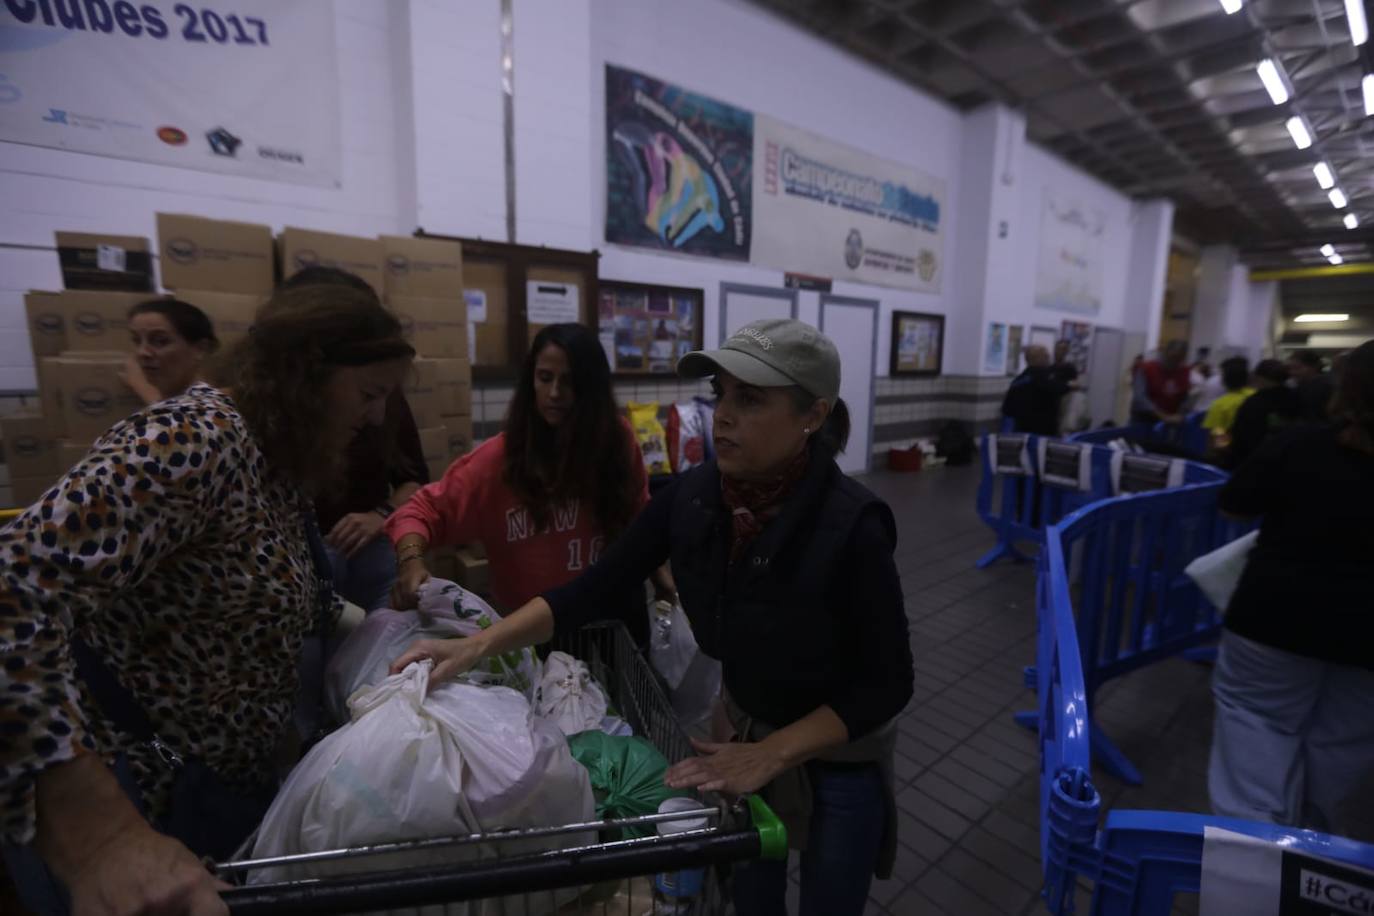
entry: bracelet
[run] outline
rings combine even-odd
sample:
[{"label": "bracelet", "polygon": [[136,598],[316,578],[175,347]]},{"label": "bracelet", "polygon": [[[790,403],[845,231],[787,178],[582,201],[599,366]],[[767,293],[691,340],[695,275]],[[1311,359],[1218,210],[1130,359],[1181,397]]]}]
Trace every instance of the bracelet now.
[{"label": "bracelet", "polygon": [[402,557],[398,557],[397,564],[398,568],[411,561],[418,560],[423,561],[424,556],[421,552],[417,554],[412,554]]},{"label": "bracelet", "polygon": [[384,519],[388,518],[396,509],[390,503],[384,502],[372,510]]}]

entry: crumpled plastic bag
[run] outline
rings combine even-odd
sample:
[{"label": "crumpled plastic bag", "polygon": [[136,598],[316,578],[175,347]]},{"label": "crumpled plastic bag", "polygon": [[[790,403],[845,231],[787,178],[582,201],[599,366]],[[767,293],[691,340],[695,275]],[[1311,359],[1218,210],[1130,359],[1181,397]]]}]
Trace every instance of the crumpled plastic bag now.
[{"label": "crumpled plastic bag", "polygon": [[[425,660],[350,699],[351,722],[322,740],[292,771],[265,817],[252,848],[252,857],[258,858],[505,829],[589,821],[595,807],[587,772],[573,761],[562,735],[532,716],[527,700],[515,690],[450,681],[429,690],[430,662]],[[260,870],[252,875],[252,883],[457,861],[479,855],[477,847],[465,846]]]},{"label": "crumpled plastic bag", "polygon": [[680,722],[689,728],[703,722],[711,716],[721,688],[722,670],[720,662],[701,652],[692,633],[690,622],[680,604],[670,604],[665,601],[655,601],[650,606],[650,662],[667,684],[674,710]]},{"label": "crumpled plastic bag", "polygon": [[[598,818],[611,819],[634,817],[656,813],[664,799],[688,794],[664,785],[668,761],[653,745],[643,738],[610,736],[599,731],[587,731],[567,739],[573,758],[587,769],[596,797],[596,814]],[[624,830],[625,837],[641,837],[654,835],[657,829],[653,825],[646,827],[631,827]]]},{"label": "crumpled plastic bag", "polygon": [[1225,614],[1229,607],[1231,600],[1248,563],[1249,556],[1258,542],[1259,533],[1257,529],[1191,561],[1184,570],[1218,611]]},{"label": "crumpled plastic bag", "polygon": [[601,687],[592,676],[586,664],[566,653],[555,651],[544,662],[542,675],[534,696],[533,703],[535,714],[553,723],[566,735],[573,735],[591,729],[599,729],[608,709],[607,697]]},{"label": "crumpled plastic bag", "polygon": [[[375,610],[356,626],[331,657],[325,676],[325,707],[337,722],[348,720],[348,699],[358,690],[380,684],[388,675],[391,664],[414,642],[421,639],[444,639],[471,636],[489,627],[501,618],[492,608],[474,594],[447,580],[432,579],[421,585],[418,611]],[[510,687],[531,699],[540,674],[540,664],[533,650],[524,649],[488,659],[458,678],[467,682]]]}]

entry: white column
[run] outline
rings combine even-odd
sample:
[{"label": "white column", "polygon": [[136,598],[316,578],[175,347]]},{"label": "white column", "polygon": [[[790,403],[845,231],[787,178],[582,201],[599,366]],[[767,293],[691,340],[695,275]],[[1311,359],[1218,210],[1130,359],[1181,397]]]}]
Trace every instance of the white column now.
[{"label": "white column", "polygon": [[1169,250],[1175,206],[1172,201],[1164,199],[1136,201],[1132,207],[1132,226],[1123,329],[1126,333],[1145,334],[1147,347],[1153,349],[1159,345],[1159,335],[1163,312]]}]

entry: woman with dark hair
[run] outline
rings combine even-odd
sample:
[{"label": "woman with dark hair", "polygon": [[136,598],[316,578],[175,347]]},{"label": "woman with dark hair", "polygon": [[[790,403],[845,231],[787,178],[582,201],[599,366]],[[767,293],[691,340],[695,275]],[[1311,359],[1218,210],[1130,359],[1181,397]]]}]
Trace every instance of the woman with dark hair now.
[{"label": "woman with dark hair", "polygon": [[1270,437],[1301,421],[1301,401],[1296,391],[1287,387],[1288,373],[1283,363],[1273,359],[1265,359],[1257,363],[1253,371],[1252,386],[1254,392],[1237,407],[1231,429],[1231,441],[1225,457],[1225,467],[1238,468]]},{"label": "woman with dark hair", "polygon": [[1239,517],[1263,517],[1260,533],[1228,609],[1214,680],[1216,710],[1209,779],[1212,806],[1218,814],[1342,833],[1342,803],[1374,765],[1374,654],[1369,650],[1374,636],[1374,344],[1372,340],[1351,352],[1336,382],[1331,425],[1301,426],[1268,441],[1230,477],[1220,496],[1221,510]]},{"label": "woman with dark hair", "polygon": [[[494,599],[505,610],[515,609],[542,592],[566,583],[595,562],[608,542],[623,532],[647,501],[647,478],[642,455],[629,424],[619,413],[613,396],[609,365],[596,333],[579,324],[558,324],[541,329],[531,344],[502,432],[451,465],[442,479],[424,487],[388,519],[387,529],[395,544],[399,571],[395,603],[400,607],[414,607],[420,585],[430,577],[422,557],[432,547],[480,542],[488,553]],[[647,637],[647,616],[642,597],[631,587],[615,597],[624,607],[638,606],[638,619],[632,630],[642,640]],[[668,583],[660,581],[658,588],[667,597]]]},{"label": "woman with dark hair", "polygon": [[331,627],[337,606],[319,576],[307,525],[313,497],[337,485],[345,447],[361,428],[379,422],[388,393],[400,383],[414,355],[396,319],[369,298],[348,289],[313,287],[278,291],[258,314],[253,333],[232,353],[227,390],[200,384],[116,423],[45,496],[0,532],[0,658],[0,842],[27,907],[41,914],[67,911],[51,879],[65,885],[73,913],[225,913],[201,856],[227,857],[256,825],[275,789],[272,757],[287,731],[297,692],[297,656],[306,634]]},{"label": "woman with dark hair", "polygon": [[148,405],[180,394],[200,379],[204,362],[219,346],[211,320],[201,309],[178,298],[153,299],[136,305],[128,313],[130,337],[135,351],[128,359],[120,377]]},{"label": "woman with dark hair", "polygon": [[[483,658],[561,636],[594,618],[611,616],[606,599],[668,561],[701,651],[723,663],[723,705],[734,734],[718,734],[716,742],[695,744],[700,755],[676,763],[666,775],[669,786],[738,794],[760,791],[787,824],[789,839],[801,850],[802,915],[857,916],[864,911],[872,876],[888,877],[895,852],[895,809],[892,774],[896,718],[912,696],[914,674],[902,591],[893,559],[897,528],[888,505],[840,471],[834,456],[846,446],[850,420],[840,392],[840,360],[833,343],[813,327],[794,320],[764,320],[743,327],[717,351],[688,353],[678,367],[688,377],[710,377],[719,401],[714,416],[715,458],[681,475],[659,494],[596,565],[573,582],[546,592],[478,636],[455,641],[418,641],[395,662],[394,671],[425,657],[435,662],[431,683],[459,674]],[[786,912],[787,863],[758,861],[736,869],[733,900],[740,916]]]}]

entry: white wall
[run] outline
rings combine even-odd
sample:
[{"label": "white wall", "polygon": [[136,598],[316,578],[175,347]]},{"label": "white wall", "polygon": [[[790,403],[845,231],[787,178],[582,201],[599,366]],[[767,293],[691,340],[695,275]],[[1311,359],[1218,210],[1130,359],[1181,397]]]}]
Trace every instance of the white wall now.
[{"label": "white wall", "polygon": [[393,109],[390,22],[387,5],[364,0],[336,0],[336,32],[341,96],[342,188],[305,187],[0,142],[0,201],[4,201],[0,245],[38,246],[49,250],[28,250],[0,247],[0,390],[33,390],[36,385],[23,314],[22,294],[29,289],[61,289],[61,277],[53,247],[56,229],[141,235],[156,243],[155,212],[179,212],[270,224],[277,229],[287,225],[365,235],[412,230],[413,226],[398,221],[398,189]]}]

